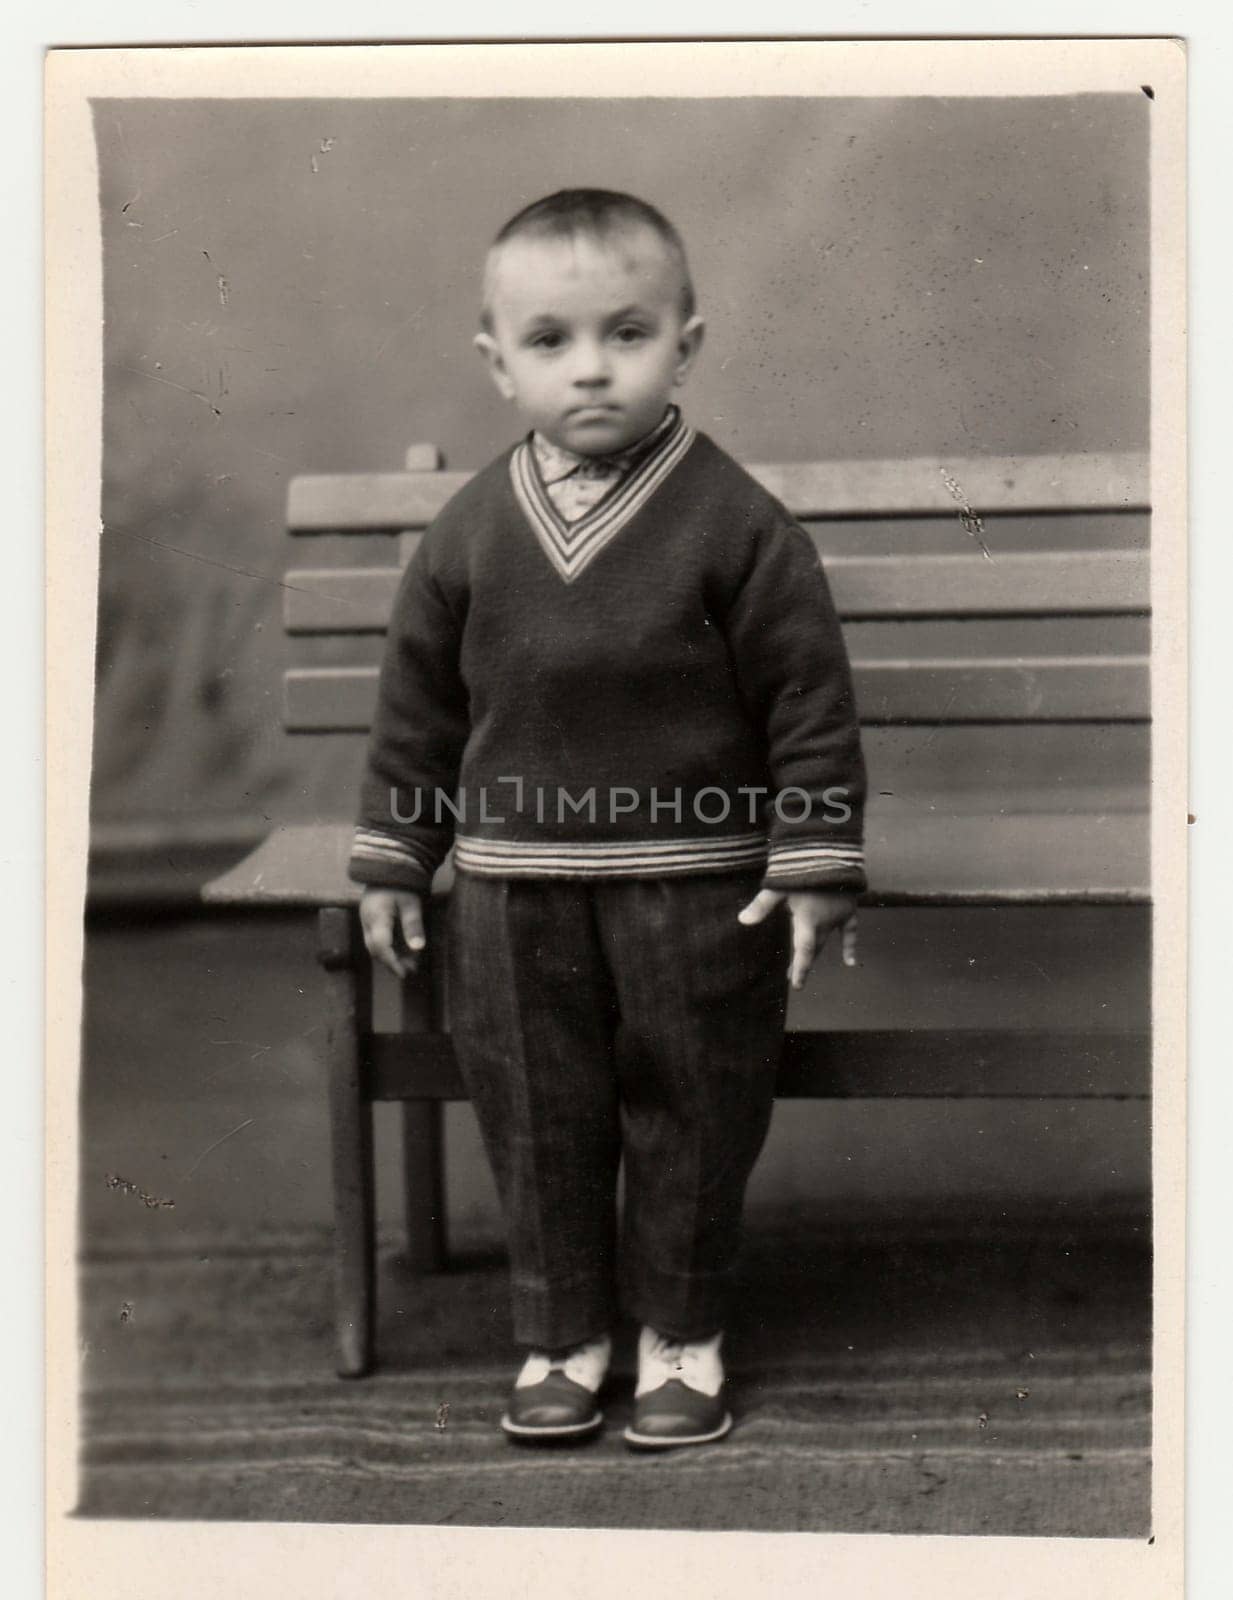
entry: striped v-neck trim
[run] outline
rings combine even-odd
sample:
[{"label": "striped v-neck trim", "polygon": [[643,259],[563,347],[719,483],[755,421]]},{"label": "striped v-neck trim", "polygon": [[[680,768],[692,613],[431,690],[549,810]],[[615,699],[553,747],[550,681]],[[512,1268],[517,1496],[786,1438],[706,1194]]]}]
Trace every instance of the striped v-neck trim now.
[{"label": "striped v-neck trim", "polygon": [[530,441],[522,441],[510,457],[510,475],[515,497],[542,549],[564,582],[571,583],[640,510],[687,453],[697,434],[678,415],[676,424],[620,484],[602,498],[592,510],[574,522],[566,523],[552,502],[543,483]]}]

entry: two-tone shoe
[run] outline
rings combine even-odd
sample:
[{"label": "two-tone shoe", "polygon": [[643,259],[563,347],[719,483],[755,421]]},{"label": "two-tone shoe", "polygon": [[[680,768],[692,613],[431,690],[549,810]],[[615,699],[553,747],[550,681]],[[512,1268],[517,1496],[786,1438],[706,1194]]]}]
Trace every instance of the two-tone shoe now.
[{"label": "two-tone shoe", "polygon": [[625,1441],[636,1450],[658,1450],[710,1443],[725,1437],[733,1425],[725,1400],[723,1367],[719,1352],[722,1333],[703,1341],[682,1341],[666,1338],[647,1326],[640,1334],[634,1416],[624,1432]]},{"label": "two-tone shoe", "polygon": [[535,1351],[528,1355],[512,1389],[500,1426],[508,1436],[519,1442],[564,1442],[592,1435],[602,1424],[603,1416],[596,1399],[607,1372],[611,1351],[611,1339],[606,1335],[558,1355]]}]

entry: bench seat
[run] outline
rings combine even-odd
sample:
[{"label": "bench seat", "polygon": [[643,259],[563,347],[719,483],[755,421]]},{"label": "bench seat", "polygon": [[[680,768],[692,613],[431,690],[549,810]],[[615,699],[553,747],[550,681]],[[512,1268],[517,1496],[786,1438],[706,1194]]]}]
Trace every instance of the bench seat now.
[{"label": "bench seat", "polygon": [[[867,810],[867,846],[871,887],[863,902],[872,906],[932,906],[1144,903],[1149,897],[1148,850],[1149,815],[1142,811],[990,812],[975,806],[964,812],[931,810],[927,803],[898,804],[874,799]],[[353,828],[348,822],[281,825],[239,863],[205,887],[205,900],[214,904],[294,907],[347,906],[359,903],[360,889],[345,876]],[[448,892],[449,865],[438,874],[433,892]]]}]

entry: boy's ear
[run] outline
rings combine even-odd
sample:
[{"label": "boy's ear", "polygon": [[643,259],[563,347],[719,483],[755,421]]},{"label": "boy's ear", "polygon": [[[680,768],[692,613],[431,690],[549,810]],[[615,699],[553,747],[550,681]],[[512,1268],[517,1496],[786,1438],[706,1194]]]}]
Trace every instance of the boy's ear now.
[{"label": "boy's ear", "polygon": [[480,332],[475,335],[473,343],[485,360],[495,385],[504,398],[511,400],[514,396],[514,388],[504,364],[499,346],[495,338],[487,332]]},{"label": "boy's ear", "polygon": [[705,324],[701,316],[693,315],[683,326],[678,341],[678,360],[674,372],[674,383],[679,386],[684,383],[703,341],[705,330]]}]

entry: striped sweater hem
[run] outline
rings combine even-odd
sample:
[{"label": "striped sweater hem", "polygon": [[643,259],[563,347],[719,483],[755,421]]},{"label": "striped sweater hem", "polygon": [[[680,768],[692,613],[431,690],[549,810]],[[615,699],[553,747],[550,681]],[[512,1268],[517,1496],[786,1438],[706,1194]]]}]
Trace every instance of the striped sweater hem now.
[{"label": "striped sweater hem", "polygon": [[703,871],[743,870],[761,867],[766,861],[766,839],[756,834],[651,842],[634,840],[617,842],[521,842],[460,835],[455,842],[455,861],[458,868],[475,874],[497,876],[560,877],[617,877],[654,876]]},{"label": "striped sweater hem", "polygon": [[355,830],[349,865],[349,873],[360,881],[379,883],[405,884],[410,888],[429,883],[438,864],[438,857],[428,846],[388,835],[372,829],[360,827]]},{"label": "striped sweater hem", "polygon": [[[479,876],[533,878],[628,878],[762,869],[766,887],[788,889],[831,885],[858,888],[864,883],[864,855],[859,845],[806,842],[770,845],[764,834],[742,834],[714,837],[611,841],[524,841],[461,835],[453,841],[457,869]],[[425,843],[393,837],[367,827],[356,830],[350,865],[351,874],[361,881],[424,888],[430,883],[439,858]]]},{"label": "striped sweater hem", "polygon": [[854,845],[829,845],[814,843],[796,843],[788,845],[771,845],[764,878],[765,886],[784,890],[832,887],[859,890],[865,886],[865,859],[863,849]]}]

